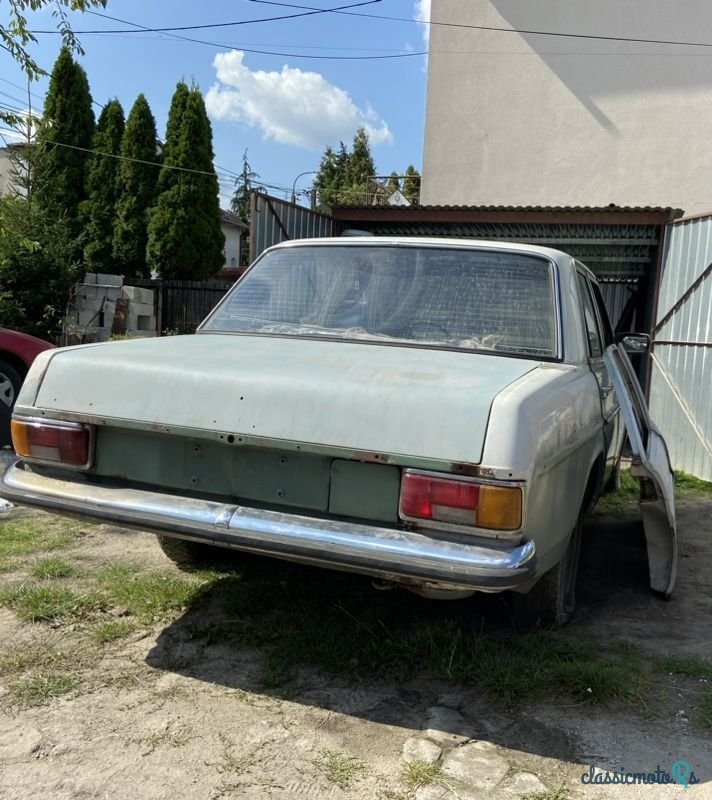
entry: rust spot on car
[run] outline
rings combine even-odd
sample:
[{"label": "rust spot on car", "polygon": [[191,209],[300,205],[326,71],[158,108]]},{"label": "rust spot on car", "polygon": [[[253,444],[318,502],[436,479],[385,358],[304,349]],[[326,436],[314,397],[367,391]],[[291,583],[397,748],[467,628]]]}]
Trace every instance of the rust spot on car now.
[{"label": "rust spot on car", "polygon": [[357,460],[362,462],[379,463],[388,463],[389,459],[387,455],[381,453],[377,453],[366,451],[354,451],[352,456],[354,460]]},{"label": "rust spot on car", "polygon": [[465,475],[472,477],[477,477],[481,476],[481,471],[478,466],[466,463],[456,462],[451,462],[450,467],[450,473]]}]

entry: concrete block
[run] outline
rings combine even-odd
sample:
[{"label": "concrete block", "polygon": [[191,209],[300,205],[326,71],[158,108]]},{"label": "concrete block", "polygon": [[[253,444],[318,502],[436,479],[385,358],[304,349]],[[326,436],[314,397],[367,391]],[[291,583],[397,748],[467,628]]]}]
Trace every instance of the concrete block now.
[{"label": "concrete block", "polygon": [[123,295],[129,299],[133,303],[149,304],[153,305],[154,301],[154,291],[143,287],[127,286],[122,287]]},{"label": "concrete block", "polygon": [[76,296],[78,301],[95,301],[97,297],[97,286],[95,285],[85,283],[77,285]]},{"label": "concrete block", "polygon": [[97,286],[97,297],[100,302],[104,297],[109,301],[114,301],[114,302],[122,296],[122,291],[121,287],[113,286]]},{"label": "concrete block", "polygon": [[104,286],[121,287],[123,284],[123,276],[119,275],[103,274],[97,274],[96,276],[97,280],[96,281],[98,285]]},{"label": "concrete block", "polygon": [[132,332],[137,331],[145,332],[156,331],[157,328],[156,319],[153,315],[135,315],[130,310],[127,320],[127,330]]},{"label": "concrete block", "polygon": [[86,309],[77,311],[77,316],[76,318],[77,324],[83,327],[89,326],[94,327],[99,327],[99,317],[96,309]]},{"label": "concrete block", "polygon": [[87,284],[92,284],[96,285],[97,281],[97,275],[94,273],[86,273],[84,277],[84,283]]},{"label": "concrete block", "polygon": [[153,316],[154,312],[154,307],[152,303],[142,303],[130,302],[129,309],[129,313],[138,316]]}]

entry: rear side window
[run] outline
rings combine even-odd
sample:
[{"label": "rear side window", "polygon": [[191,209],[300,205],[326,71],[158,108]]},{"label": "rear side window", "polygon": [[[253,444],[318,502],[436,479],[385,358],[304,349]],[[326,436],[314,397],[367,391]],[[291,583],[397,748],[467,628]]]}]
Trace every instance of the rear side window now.
[{"label": "rear side window", "polygon": [[577,272],[578,283],[581,300],[589,352],[589,356],[593,358],[601,358],[603,353],[602,341],[594,308],[587,280],[583,274]]},{"label": "rear side window", "polygon": [[599,315],[604,343],[604,347],[607,348],[614,343],[614,337],[610,321],[602,294],[599,287],[596,283],[591,282],[591,287],[596,305]]}]

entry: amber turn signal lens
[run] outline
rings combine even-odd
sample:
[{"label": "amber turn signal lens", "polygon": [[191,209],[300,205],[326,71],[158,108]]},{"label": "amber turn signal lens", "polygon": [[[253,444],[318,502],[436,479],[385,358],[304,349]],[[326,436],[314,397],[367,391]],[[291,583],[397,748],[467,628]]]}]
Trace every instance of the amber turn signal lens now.
[{"label": "amber turn signal lens", "polygon": [[29,425],[14,419],[11,422],[11,434],[13,447],[17,455],[24,457],[30,457],[31,451],[29,441]]},{"label": "amber turn signal lens", "polygon": [[479,491],[479,505],[477,513],[477,527],[507,531],[520,529],[522,522],[522,490],[517,487],[500,487],[489,485],[481,485]]}]

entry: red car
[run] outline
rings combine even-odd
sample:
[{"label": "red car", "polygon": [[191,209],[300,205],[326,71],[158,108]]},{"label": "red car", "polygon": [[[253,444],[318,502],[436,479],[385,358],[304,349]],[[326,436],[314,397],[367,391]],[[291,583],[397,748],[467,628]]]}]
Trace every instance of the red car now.
[{"label": "red car", "polygon": [[55,346],[51,344],[29,335],[0,328],[0,448],[11,444],[10,433],[10,421],[12,409],[27,371],[38,354]]}]

